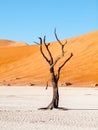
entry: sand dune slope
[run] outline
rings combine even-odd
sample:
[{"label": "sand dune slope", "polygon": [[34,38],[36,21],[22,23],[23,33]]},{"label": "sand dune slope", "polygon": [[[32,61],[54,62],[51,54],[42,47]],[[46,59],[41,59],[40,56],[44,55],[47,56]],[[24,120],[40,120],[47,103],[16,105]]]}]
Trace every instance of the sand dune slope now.
[{"label": "sand dune slope", "polygon": [[21,46],[25,46],[26,44],[27,43],[21,42],[16,42],[9,40],[0,40],[0,48],[10,47]]},{"label": "sand dune slope", "polygon": [[[48,81],[50,85],[51,78],[49,72],[49,66],[43,58],[40,53],[38,45],[18,46],[14,46],[12,42],[10,42],[11,46],[8,47],[4,46],[5,42],[1,42],[3,43],[3,47],[0,47],[0,84],[3,85],[19,85],[42,84],[44,85]],[[66,54],[64,58],[59,61],[56,66],[55,68],[56,72],[59,66],[69,57],[71,52],[73,52],[74,56],[72,58],[64,67],[61,72],[61,75],[59,85],[64,84],[64,82],[70,82],[74,85],[89,85],[93,84],[98,83],[98,31],[95,31],[90,33],[76,37],[68,39],[67,40],[68,42],[65,47]],[[50,48],[54,56],[54,60],[61,53],[60,46],[57,42],[51,42]],[[63,43],[66,40],[62,40]],[[46,56],[47,54],[45,50]]]}]

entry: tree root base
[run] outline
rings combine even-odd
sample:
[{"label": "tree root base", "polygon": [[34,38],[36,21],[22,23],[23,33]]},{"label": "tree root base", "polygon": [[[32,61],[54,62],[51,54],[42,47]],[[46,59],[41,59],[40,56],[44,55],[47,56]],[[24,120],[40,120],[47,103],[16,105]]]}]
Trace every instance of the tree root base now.
[{"label": "tree root base", "polygon": [[45,108],[40,108],[37,110],[51,110],[55,109],[62,110],[66,111],[70,109],[62,107],[58,107],[54,108],[56,107],[51,108],[47,107],[43,107]]}]

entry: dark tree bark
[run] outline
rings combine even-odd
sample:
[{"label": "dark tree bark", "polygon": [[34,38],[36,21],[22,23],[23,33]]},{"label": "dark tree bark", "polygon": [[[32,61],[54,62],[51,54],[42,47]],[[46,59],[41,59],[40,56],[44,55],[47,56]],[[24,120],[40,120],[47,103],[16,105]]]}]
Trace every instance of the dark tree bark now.
[{"label": "dark tree bark", "polygon": [[[64,48],[65,44],[67,44],[67,40],[63,45],[62,43],[58,38],[56,33],[56,29],[55,28],[54,32],[56,40],[57,40],[61,47],[62,52],[61,56],[58,56],[57,59],[54,60],[51,52],[49,49],[49,47],[50,43],[46,43],[46,37],[45,35],[43,41],[41,37],[39,37],[40,41],[40,44],[36,43],[40,46],[40,51],[45,60],[47,61],[50,66],[51,81],[52,82],[53,90],[53,95],[51,103],[46,107],[44,108],[40,108],[43,109],[50,109],[52,110],[54,108],[58,108],[59,102],[59,94],[58,87],[58,83],[60,76],[60,74],[61,70],[68,61],[72,58],[73,54],[71,52],[71,55],[66,59],[62,65],[58,67],[57,74],[55,73],[54,68],[57,62],[63,57],[64,57],[65,53]],[[49,58],[45,55],[43,49],[43,45],[44,45],[49,55]]]}]

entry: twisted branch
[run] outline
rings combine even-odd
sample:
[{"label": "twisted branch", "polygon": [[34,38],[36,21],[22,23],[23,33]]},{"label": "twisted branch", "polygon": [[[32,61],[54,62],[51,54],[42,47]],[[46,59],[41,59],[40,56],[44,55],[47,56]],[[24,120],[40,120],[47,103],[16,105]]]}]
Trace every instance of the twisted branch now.
[{"label": "twisted branch", "polygon": [[48,60],[48,59],[45,55],[42,48],[42,38],[40,37],[39,36],[40,42],[39,46],[40,44],[40,51],[42,55],[49,64],[50,64],[50,60]]},{"label": "twisted branch", "polygon": [[43,41],[47,51],[50,57],[50,65],[53,64],[53,58],[51,53],[49,49],[49,47],[50,43],[46,44],[46,37],[45,35]]},{"label": "twisted branch", "polygon": [[63,45],[62,43],[58,38],[56,31],[56,28],[54,31],[55,37],[58,42],[61,46],[62,50],[62,56],[64,56],[64,47],[66,43],[67,45],[67,39]]},{"label": "twisted branch", "polygon": [[72,58],[73,54],[72,52],[71,54],[64,62],[58,69],[58,72],[57,77],[58,75],[57,80],[59,80],[60,72],[64,65]]}]

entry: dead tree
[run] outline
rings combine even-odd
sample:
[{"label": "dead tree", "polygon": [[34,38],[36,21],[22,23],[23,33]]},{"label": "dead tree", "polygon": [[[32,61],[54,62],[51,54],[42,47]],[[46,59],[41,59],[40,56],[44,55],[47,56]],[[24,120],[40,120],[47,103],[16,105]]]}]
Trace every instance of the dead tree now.
[{"label": "dead tree", "polygon": [[[58,61],[63,57],[64,57],[65,53],[64,49],[65,45],[66,43],[67,45],[67,41],[63,44],[58,38],[57,33],[56,35],[56,30],[55,28],[54,33],[55,37],[59,44],[60,44],[62,52],[61,56],[58,56],[57,59],[54,59],[52,54],[49,48],[50,43],[46,43],[46,37],[45,35],[43,39],[40,37],[39,36],[40,44],[39,42],[40,51],[45,60],[47,61],[50,67],[50,71],[52,84],[53,88],[53,97],[51,103],[45,108],[40,108],[43,109],[50,109],[52,110],[54,108],[58,108],[59,100],[59,94],[58,87],[58,83],[60,76],[60,74],[61,70],[68,61],[72,58],[73,54],[72,52],[69,57],[66,59],[62,65],[58,67],[57,73],[56,73],[54,68]],[[44,44],[45,48],[47,51],[49,55],[49,57],[46,56],[43,50],[43,46]]]}]

